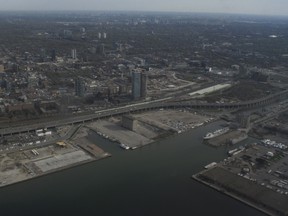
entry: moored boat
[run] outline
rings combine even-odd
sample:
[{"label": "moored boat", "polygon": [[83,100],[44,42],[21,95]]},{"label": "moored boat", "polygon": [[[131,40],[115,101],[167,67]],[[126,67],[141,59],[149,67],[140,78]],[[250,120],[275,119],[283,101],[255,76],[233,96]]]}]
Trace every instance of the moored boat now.
[{"label": "moored boat", "polygon": [[130,149],[130,147],[126,145],[121,143],[120,146],[122,148],[126,150]]},{"label": "moored boat", "polygon": [[227,127],[225,128],[224,128],[217,130],[216,131],[207,133],[203,138],[204,139],[209,139],[219,136],[228,132],[229,130],[229,128]]}]

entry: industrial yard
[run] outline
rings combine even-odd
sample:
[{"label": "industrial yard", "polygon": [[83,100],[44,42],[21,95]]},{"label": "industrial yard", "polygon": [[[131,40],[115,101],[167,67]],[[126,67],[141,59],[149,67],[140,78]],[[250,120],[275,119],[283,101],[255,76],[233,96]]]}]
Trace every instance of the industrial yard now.
[{"label": "industrial yard", "polygon": [[130,148],[133,149],[146,145],[153,142],[157,139],[163,137],[176,133],[181,133],[186,131],[200,126],[213,120],[214,118],[200,114],[190,110],[166,110],[162,109],[160,110],[147,112],[139,114],[132,114],[125,116],[119,118],[115,117],[104,120],[99,120],[95,122],[87,124],[87,127],[96,132],[100,135],[113,141],[116,141],[121,144],[124,144]]},{"label": "industrial yard", "polygon": [[287,149],[287,145],[282,143],[277,143],[273,141],[265,140],[252,144],[244,148],[234,149],[228,153],[233,156],[217,164],[212,164],[205,167],[209,169],[192,176],[197,180],[246,203],[253,206],[270,215],[287,215],[288,211],[287,205],[288,193],[288,171],[287,166],[288,162]]},{"label": "industrial yard", "polygon": [[214,118],[208,116],[203,114],[198,113],[192,110],[187,109],[179,110],[168,110],[160,109],[162,110],[152,111],[152,112],[135,115],[135,117],[140,119],[140,121],[146,122],[163,128],[168,129],[168,128],[178,133],[184,132],[188,130],[202,125],[205,123],[212,121]]},{"label": "industrial yard", "polygon": [[[50,144],[46,141],[43,143],[35,143],[29,147],[21,146],[21,150],[7,152],[0,155],[0,165],[1,169],[0,176],[0,187],[15,183],[35,177],[64,169],[110,156],[110,154],[106,153],[86,138],[87,133],[87,129],[78,127],[77,131],[69,140],[57,141]],[[68,131],[69,127],[65,127],[59,128],[60,133],[53,136],[58,137],[61,133],[61,132]]]}]

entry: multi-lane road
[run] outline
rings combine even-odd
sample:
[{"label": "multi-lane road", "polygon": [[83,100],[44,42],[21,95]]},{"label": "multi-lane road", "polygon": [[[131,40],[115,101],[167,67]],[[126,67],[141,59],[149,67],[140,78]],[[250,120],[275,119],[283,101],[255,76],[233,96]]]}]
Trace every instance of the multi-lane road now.
[{"label": "multi-lane road", "polygon": [[287,90],[262,98],[245,102],[235,103],[203,103],[195,101],[187,102],[173,102],[172,97],[165,98],[157,100],[132,104],[120,107],[97,111],[95,113],[83,115],[77,115],[63,119],[59,120],[47,121],[33,124],[14,127],[4,128],[0,129],[0,133],[2,136],[9,135],[31,131],[43,128],[53,128],[59,126],[73,124],[83,123],[99,119],[117,115],[121,115],[133,112],[150,110],[154,109],[169,108],[180,108],[187,107],[197,109],[246,109],[253,108],[270,104],[274,102],[283,98],[288,95],[288,90]]}]

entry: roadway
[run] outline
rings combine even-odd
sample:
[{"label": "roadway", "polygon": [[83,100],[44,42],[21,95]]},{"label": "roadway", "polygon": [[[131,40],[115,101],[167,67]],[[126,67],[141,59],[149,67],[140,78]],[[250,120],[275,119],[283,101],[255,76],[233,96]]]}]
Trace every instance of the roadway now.
[{"label": "roadway", "polygon": [[97,111],[94,113],[85,115],[68,117],[68,118],[60,120],[37,123],[33,124],[7,128],[0,129],[1,136],[10,135],[26,132],[33,131],[38,129],[49,128],[54,128],[58,126],[78,124],[113,116],[121,115],[129,113],[165,108],[165,109],[170,108],[174,109],[179,108],[207,109],[249,109],[266,105],[274,102],[280,100],[288,94],[288,90],[287,90],[262,98],[254,100],[237,103],[203,103],[195,101],[187,102],[171,102],[172,97],[165,98],[157,100],[147,102],[143,102],[104,110]]}]

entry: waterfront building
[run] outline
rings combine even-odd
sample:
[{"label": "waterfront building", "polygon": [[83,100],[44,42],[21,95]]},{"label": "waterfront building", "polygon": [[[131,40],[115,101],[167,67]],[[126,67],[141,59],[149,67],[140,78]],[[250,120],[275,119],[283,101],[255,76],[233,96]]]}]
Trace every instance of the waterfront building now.
[{"label": "waterfront building", "polygon": [[134,131],[137,124],[137,122],[136,118],[131,115],[123,115],[122,118],[122,126],[127,129],[133,131]]}]

